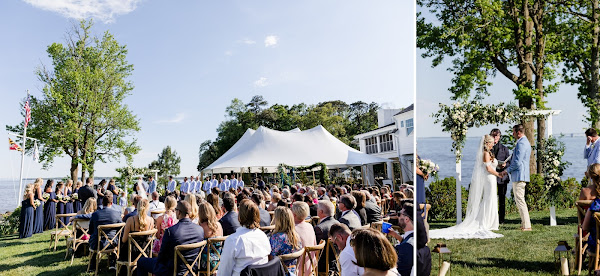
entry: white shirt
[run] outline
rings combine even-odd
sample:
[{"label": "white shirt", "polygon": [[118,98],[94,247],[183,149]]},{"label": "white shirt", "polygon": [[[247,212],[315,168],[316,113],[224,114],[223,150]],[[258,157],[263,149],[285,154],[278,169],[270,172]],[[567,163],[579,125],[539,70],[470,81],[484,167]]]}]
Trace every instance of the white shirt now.
[{"label": "white shirt", "polygon": [[[164,203],[163,203],[158,200],[154,201],[154,200],[149,203],[149,211],[161,210],[165,210],[165,206]],[[153,218],[157,218],[161,215],[159,214],[155,215],[154,214]]]},{"label": "white shirt", "polygon": [[348,237],[346,241],[346,247],[340,252],[339,259],[341,266],[341,276],[353,276],[362,275],[364,272],[364,268],[358,266],[353,263],[357,261],[352,247],[350,245],[350,237]]},{"label": "white shirt", "polygon": [[218,271],[216,276],[239,276],[242,270],[249,265],[258,264],[264,264],[268,262],[268,256],[271,252],[271,248],[269,240],[265,233],[259,229],[249,229],[243,226],[238,228],[236,232],[230,235],[226,240],[221,255],[226,257],[221,259]]}]

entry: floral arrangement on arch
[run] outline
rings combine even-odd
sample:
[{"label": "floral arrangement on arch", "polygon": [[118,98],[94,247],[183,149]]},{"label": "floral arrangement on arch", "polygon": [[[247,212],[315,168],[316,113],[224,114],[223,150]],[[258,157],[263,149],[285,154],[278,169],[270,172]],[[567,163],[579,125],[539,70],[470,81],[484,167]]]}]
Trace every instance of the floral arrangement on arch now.
[{"label": "floral arrangement on arch", "polygon": [[546,196],[549,202],[557,202],[559,196],[563,188],[561,178],[565,169],[572,163],[562,160],[565,150],[565,144],[554,137],[550,137],[542,140],[538,157],[541,161],[544,181],[545,183]]},{"label": "floral arrangement on arch", "polygon": [[525,114],[525,110],[520,108],[514,104],[509,104],[501,103],[496,105],[488,104],[483,104],[479,101],[474,100],[462,102],[458,101],[450,105],[440,104],[438,112],[431,115],[435,118],[435,123],[441,123],[444,132],[450,132],[453,142],[452,147],[455,154],[457,163],[462,159],[462,150],[464,146],[468,129],[472,127],[478,127],[490,124],[497,125],[519,121]]}]

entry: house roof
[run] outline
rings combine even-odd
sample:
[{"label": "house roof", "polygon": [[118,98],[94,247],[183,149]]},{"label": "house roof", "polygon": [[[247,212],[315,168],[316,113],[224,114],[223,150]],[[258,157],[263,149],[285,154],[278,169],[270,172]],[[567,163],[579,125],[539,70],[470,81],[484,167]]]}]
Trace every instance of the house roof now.
[{"label": "house roof", "polygon": [[395,114],[394,115],[394,116],[404,113],[414,110],[414,104],[411,104],[411,105],[405,108],[399,112]]}]

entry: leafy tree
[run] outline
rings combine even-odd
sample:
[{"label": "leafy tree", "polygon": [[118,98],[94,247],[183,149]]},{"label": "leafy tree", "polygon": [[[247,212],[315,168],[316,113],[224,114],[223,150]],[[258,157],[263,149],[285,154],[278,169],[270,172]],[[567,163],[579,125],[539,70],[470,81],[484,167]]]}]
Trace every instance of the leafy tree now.
[{"label": "leafy tree", "polygon": [[176,151],[172,150],[170,146],[166,146],[158,155],[156,160],[152,161],[148,166],[149,169],[154,170],[159,170],[159,176],[158,183],[164,185],[165,189],[168,183],[167,178],[172,175],[176,176],[180,174],[180,168],[181,158],[177,155]]},{"label": "leafy tree", "polygon": [[[417,47],[424,50],[423,57],[433,57],[433,67],[440,65],[445,57],[452,57],[452,67],[448,69],[454,74],[453,83],[449,90],[452,94],[452,99],[468,99],[472,90],[476,91],[475,100],[481,100],[488,94],[487,87],[491,85],[489,78],[494,77],[499,73],[515,85],[513,93],[520,107],[530,109],[545,109],[545,95],[556,91],[556,84],[544,85],[544,81],[554,78],[554,66],[558,61],[559,54],[555,50],[557,39],[556,12],[552,11],[549,3],[543,0],[493,0],[489,1],[467,0],[451,1],[417,0],[418,5],[427,8],[438,22],[430,21],[419,12],[417,23]],[[534,145],[534,121],[530,119],[522,122],[526,128],[525,134],[530,142]],[[545,130],[545,119],[540,116],[537,120],[538,141],[542,140]],[[537,171],[535,159],[532,155],[530,167],[533,174]]]},{"label": "leafy tree", "polygon": [[[31,97],[32,121],[28,127],[28,135],[39,140],[40,148],[40,158],[47,169],[56,157],[65,154],[71,157],[71,179],[77,180],[78,165],[82,164],[82,182],[85,178],[86,171],[93,175],[95,161],[104,162],[114,160],[124,156],[129,159],[140,150],[135,140],[129,141],[125,139],[139,130],[139,122],[123,102],[133,88],[133,84],[127,80],[133,70],[133,66],[126,61],[127,50],[125,46],[118,43],[111,34],[106,31],[102,37],[93,37],[90,33],[93,22],[82,21],[67,34],[65,44],[53,43],[48,47],[47,52],[52,61],[51,69],[41,65],[36,72],[38,78],[44,85],[41,98]],[[23,127],[22,123],[16,126],[5,126],[8,131],[21,132]]]}]

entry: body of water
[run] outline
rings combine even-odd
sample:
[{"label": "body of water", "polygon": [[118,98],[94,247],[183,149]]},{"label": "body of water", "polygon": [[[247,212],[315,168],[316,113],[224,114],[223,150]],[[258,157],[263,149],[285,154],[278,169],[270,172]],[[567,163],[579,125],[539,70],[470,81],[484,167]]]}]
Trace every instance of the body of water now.
[{"label": "body of water", "polygon": [[[418,138],[417,147],[417,152],[422,159],[428,159],[439,165],[440,169],[438,174],[440,179],[447,177],[456,176],[455,172],[456,168],[455,161],[455,156],[452,150],[452,142],[451,138]],[[565,171],[562,177],[563,180],[572,177],[576,178],[578,181],[582,179],[587,166],[587,160],[583,158],[583,150],[586,142],[585,137],[577,137],[565,136],[558,139],[565,143],[565,153],[562,160],[572,163]],[[475,160],[477,146],[480,141],[481,137],[468,137],[463,151],[462,166],[462,185],[467,188],[471,180],[471,176]],[[426,186],[432,181],[431,178],[426,182]],[[510,191],[510,185],[507,190]]]}]

